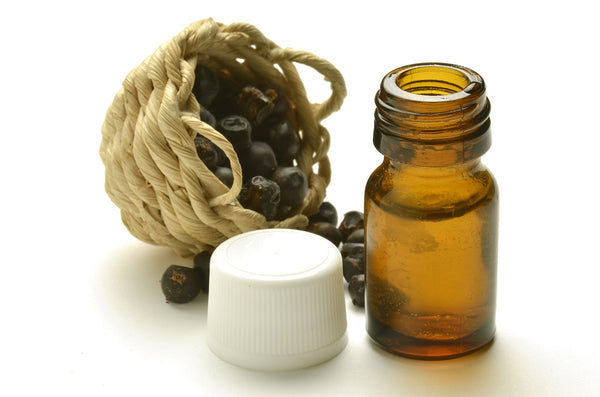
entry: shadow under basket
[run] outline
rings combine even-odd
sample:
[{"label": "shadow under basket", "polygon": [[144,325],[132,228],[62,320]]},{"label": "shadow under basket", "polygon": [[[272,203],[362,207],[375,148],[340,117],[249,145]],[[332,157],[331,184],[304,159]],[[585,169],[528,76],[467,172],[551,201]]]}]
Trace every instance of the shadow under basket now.
[{"label": "shadow under basket", "polygon": [[[322,120],[341,107],[346,91],[344,80],[340,72],[327,61],[307,52],[278,46],[266,37],[255,27],[246,23],[222,24],[206,18],[191,24],[171,40],[166,42],[128,74],[108,110],[102,128],[100,155],[105,166],[105,189],[111,200],[120,208],[122,221],[133,236],[147,243],[170,247],[181,257],[188,257],[205,250],[211,251],[227,238],[248,231],[267,228],[284,228],[305,229],[308,223],[307,216],[316,213],[324,198],[331,176],[331,168],[327,153],[330,142],[329,133],[321,124]],[[286,117],[296,125],[301,148],[295,162],[308,179],[308,191],[301,207],[283,220],[269,221],[260,213],[243,207],[237,199],[243,184],[242,169],[237,155],[230,142],[219,132],[200,118],[200,105],[193,91],[197,64],[216,72],[225,72],[241,84],[278,86],[290,102]],[[233,172],[233,182],[230,188],[221,182],[197,155],[194,140],[197,135],[205,137],[225,153]],[[310,104],[303,84],[294,63],[310,66],[330,82],[331,92],[330,98],[319,104]]]}]

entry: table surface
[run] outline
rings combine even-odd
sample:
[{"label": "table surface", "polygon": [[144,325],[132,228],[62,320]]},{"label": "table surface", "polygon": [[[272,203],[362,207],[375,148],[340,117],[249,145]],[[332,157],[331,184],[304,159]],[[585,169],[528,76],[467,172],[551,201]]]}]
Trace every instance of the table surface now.
[{"label": "table surface", "polygon": [[[600,395],[599,288],[597,185],[599,135],[598,111],[597,42],[600,32],[590,5],[580,0],[567,3],[507,2],[487,6],[476,2],[431,2],[410,4],[376,1],[355,8],[308,0],[284,10],[279,2],[204,4],[192,1],[164,3],[107,1],[97,5],[62,2],[17,5],[0,17],[5,59],[0,68],[5,79],[1,98],[3,231],[1,307],[4,334],[0,343],[0,389],[16,396],[57,390],[62,395],[183,395],[336,395],[577,396]],[[393,356],[372,345],[365,331],[364,312],[347,301],[349,343],[339,356],[321,365],[290,372],[259,372],[233,366],[212,355],[206,344],[206,294],[185,305],[166,304],[158,281],[169,264],[191,265],[167,248],[151,246],[133,239],[121,222],[119,212],[104,192],[104,169],[99,157],[100,129],[107,108],[126,74],[150,53],[192,21],[210,16],[221,22],[250,21],[281,46],[304,49],[330,60],[343,74],[349,91],[342,109],[323,122],[330,132],[333,178],[326,195],[340,213],[361,208],[364,183],[382,157],[371,145],[375,93],[385,72],[408,63],[437,60],[470,66],[484,76],[492,106],[493,146],[483,159],[498,179],[501,195],[497,336],[490,348],[458,359],[430,362]],[[315,73],[299,65],[310,99],[319,102],[328,96],[329,84]]]}]

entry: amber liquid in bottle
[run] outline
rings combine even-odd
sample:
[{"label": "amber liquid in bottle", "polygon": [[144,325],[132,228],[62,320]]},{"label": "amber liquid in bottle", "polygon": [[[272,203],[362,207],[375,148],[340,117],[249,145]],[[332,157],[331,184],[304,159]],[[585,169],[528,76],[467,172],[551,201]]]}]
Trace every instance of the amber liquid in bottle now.
[{"label": "amber liquid in bottle", "polygon": [[480,157],[490,146],[489,102],[485,96],[485,87],[482,78],[471,70],[454,65],[438,64],[419,64],[398,69],[387,75],[378,94],[374,144],[384,155],[384,162],[374,172],[367,183],[365,195],[366,296],[367,331],[373,340],[387,351],[410,357],[424,359],[440,359],[460,356],[483,347],[493,339],[495,330],[498,203],[498,193],[494,177],[481,162]]}]

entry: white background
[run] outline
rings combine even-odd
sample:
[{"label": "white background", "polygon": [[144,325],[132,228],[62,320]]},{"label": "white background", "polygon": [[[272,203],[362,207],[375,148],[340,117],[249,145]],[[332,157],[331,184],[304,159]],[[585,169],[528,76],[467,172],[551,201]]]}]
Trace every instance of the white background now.
[{"label": "white background", "polygon": [[[598,176],[600,67],[597,58],[600,28],[592,2],[474,2],[411,1],[313,2],[163,1],[123,2],[24,2],[0,6],[1,80],[0,93],[2,246],[0,385],[1,395],[29,395],[50,391],[66,395],[341,395],[572,396],[600,395],[599,288]],[[343,108],[324,122],[332,137],[333,179],[326,197],[342,212],[361,208],[365,180],[382,159],[371,143],[375,92],[385,72],[413,62],[438,61],[462,64],[478,71],[485,78],[492,105],[493,147],[483,160],[498,178],[501,192],[501,227],[496,341],[490,349],[454,361],[424,362],[395,357],[371,346],[364,330],[364,314],[348,301],[349,345],[336,359],[306,370],[281,373],[263,373],[237,368],[214,357],[205,344],[206,296],[186,305],[166,304],[157,281],[169,263],[190,264],[165,249],[138,242],[123,228],[118,210],[104,193],[104,170],[98,152],[104,115],[127,72],[192,21],[208,17],[227,24],[236,21],[250,22],[281,46],[307,50],[331,61],[345,76],[348,92]],[[310,99],[319,102],[328,96],[328,83],[302,69]]]}]

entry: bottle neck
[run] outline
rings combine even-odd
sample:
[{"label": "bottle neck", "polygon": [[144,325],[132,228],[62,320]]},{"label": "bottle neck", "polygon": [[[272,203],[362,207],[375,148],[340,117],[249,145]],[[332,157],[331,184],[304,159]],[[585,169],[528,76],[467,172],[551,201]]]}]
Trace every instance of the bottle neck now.
[{"label": "bottle neck", "polygon": [[490,111],[490,103],[486,96],[484,80],[475,72],[460,66],[445,64],[416,64],[397,69],[389,73],[383,80],[376,97],[374,144],[383,155],[399,162],[425,166],[448,166],[472,161],[482,156],[491,146]]},{"label": "bottle neck", "polygon": [[433,178],[454,177],[461,174],[464,175],[470,174],[479,167],[481,166],[481,159],[478,158],[463,162],[442,166],[427,166],[399,161],[388,157],[384,157],[383,166],[389,173],[403,173],[407,175],[424,178]]}]

